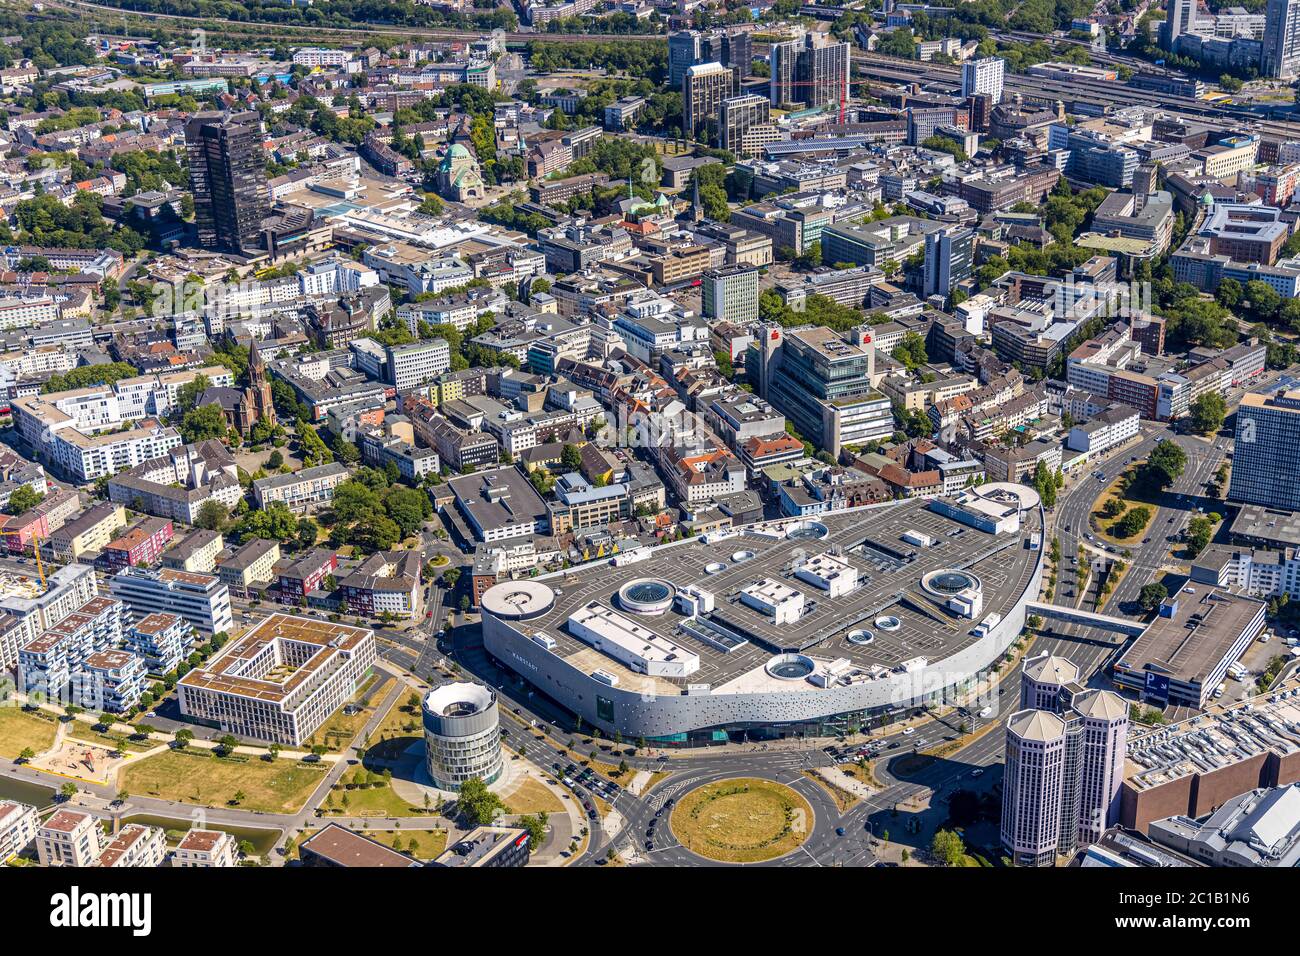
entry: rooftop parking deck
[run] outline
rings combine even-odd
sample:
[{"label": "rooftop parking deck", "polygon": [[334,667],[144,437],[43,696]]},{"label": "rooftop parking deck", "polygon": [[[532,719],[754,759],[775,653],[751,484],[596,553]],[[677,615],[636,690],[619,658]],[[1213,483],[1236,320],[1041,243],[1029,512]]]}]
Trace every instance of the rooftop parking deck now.
[{"label": "rooftop parking deck", "polygon": [[[1030,536],[1041,530],[1037,509],[1026,511],[1019,533],[992,535],[928,510],[926,501],[920,499],[806,519],[757,525],[731,535],[715,535],[654,549],[648,558],[618,566],[604,562],[528,582],[531,589],[543,584],[554,591],[553,603],[546,597],[533,604],[531,613],[516,625],[529,637],[540,634],[555,642],[553,653],[588,674],[598,668],[617,677],[620,689],[676,695],[691,685],[707,684],[716,690],[747,689],[773,655],[796,651],[823,663],[841,659],[863,671],[888,672],[923,659],[933,665],[979,640],[971,631],[990,614],[1007,615],[1029,586],[1039,554],[1029,547]],[[670,678],[635,673],[569,632],[569,617],[594,601],[606,605],[699,658],[699,667],[686,677]],[[619,604],[618,590],[636,579],[661,580],[681,593],[691,585],[714,595],[714,609],[693,619],[672,609],[656,614],[637,614]],[[983,607],[974,618],[959,616],[920,584],[929,571],[960,569],[973,575],[982,593]],[[804,610],[797,620],[781,624],[741,600],[742,590],[766,578],[804,595]],[[833,551],[857,571],[858,586],[836,598],[795,573],[802,562]],[[909,530],[930,537],[930,546],[909,545],[901,536]]]}]

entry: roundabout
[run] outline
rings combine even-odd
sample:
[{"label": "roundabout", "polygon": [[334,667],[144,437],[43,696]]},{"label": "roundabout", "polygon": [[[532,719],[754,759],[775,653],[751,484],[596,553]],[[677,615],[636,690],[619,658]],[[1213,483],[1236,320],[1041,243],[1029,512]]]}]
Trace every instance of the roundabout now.
[{"label": "roundabout", "polygon": [[669,823],[674,835],[684,848],[706,859],[723,863],[758,863],[773,860],[797,850],[810,836],[814,827],[814,815],[809,802],[792,788],[771,780],[756,778],[727,778],[700,786],[686,793],[671,811]]}]

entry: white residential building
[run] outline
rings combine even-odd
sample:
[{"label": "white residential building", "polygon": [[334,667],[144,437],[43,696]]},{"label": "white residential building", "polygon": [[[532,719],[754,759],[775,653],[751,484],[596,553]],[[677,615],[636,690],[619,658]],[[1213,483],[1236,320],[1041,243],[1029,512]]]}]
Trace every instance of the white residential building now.
[{"label": "white residential building", "polygon": [[102,851],[96,865],[105,868],[153,868],[161,865],[166,855],[166,846],[163,831],[160,827],[149,826],[133,823],[126,823],[114,834]]},{"label": "white residential building", "polygon": [[38,829],[36,837],[38,857],[40,864],[47,867],[60,866],[85,867],[95,865],[104,849],[104,835],[100,820],[88,813],[67,809],[59,809]]},{"label": "white residential building", "polygon": [[962,77],[961,94],[963,98],[986,94],[990,96],[994,105],[1002,101],[1005,60],[995,57],[967,61],[962,67]]},{"label": "white residential building", "polygon": [[200,574],[165,568],[156,571],[133,568],[124,568],[108,580],[110,592],[127,605],[133,617],[143,617],[156,613],[174,614],[184,619],[206,635],[231,631],[234,625],[228,588],[214,575]]},{"label": "white residential building", "polygon": [[0,866],[25,849],[36,838],[39,822],[35,809],[31,806],[13,801],[0,801]]},{"label": "white residential building", "polygon": [[215,830],[191,829],[178,845],[172,857],[171,866],[182,868],[230,867],[236,866],[236,841],[229,833]]}]

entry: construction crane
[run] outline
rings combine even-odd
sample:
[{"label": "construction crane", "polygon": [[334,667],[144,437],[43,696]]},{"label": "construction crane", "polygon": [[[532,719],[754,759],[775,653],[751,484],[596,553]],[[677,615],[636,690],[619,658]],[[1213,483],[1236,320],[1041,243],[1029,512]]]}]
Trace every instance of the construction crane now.
[{"label": "construction crane", "polygon": [[[42,588],[48,587],[43,568],[40,546],[40,536],[34,532],[31,536],[31,544],[35,557],[37,572]],[[16,530],[8,530],[0,529],[0,535],[16,536],[23,533]]]}]

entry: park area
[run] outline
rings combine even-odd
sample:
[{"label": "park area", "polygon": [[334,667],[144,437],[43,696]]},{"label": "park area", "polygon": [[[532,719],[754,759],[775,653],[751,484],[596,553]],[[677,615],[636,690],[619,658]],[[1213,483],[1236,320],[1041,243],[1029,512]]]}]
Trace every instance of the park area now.
[{"label": "park area", "polygon": [[1142,483],[1137,479],[1142,462],[1138,462],[1117,476],[1094,502],[1091,512],[1092,521],[1098,537],[1114,544],[1126,546],[1139,543],[1145,535],[1158,509],[1158,504],[1141,491]]},{"label": "park area", "polygon": [[684,847],[705,858],[726,863],[750,863],[770,860],[794,851],[807,839],[813,829],[813,812],[807,801],[792,789],[776,782],[754,778],[735,778],[704,785],[686,794],[672,811],[670,821],[672,831]]},{"label": "park area", "polygon": [[128,764],[119,775],[119,786],[129,794],[215,807],[227,806],[278,814],[298,812],[323,779],[327,765],[280,759],[273,762],[244,756],[218,757],[207,751],[180,752],[171,751]]},{"label": "park area", "polygon": [[26,749],[39,753],[50,748],[55,740],[57,725],[54,715],[25,711],[15,706],[0,707],[0,757],[13,759],[17,757]]}]

